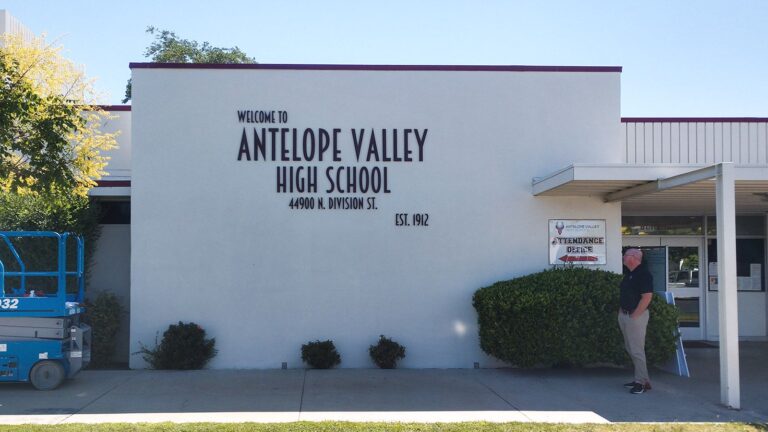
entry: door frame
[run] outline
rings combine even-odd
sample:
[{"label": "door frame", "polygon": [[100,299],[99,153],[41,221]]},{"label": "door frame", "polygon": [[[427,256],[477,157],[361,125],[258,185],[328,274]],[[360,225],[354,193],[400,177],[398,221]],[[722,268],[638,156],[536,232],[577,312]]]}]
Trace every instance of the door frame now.
[{"label": "door frame", "polygon": [[704,340],[706,327],[706,313],[707,309],[706,304],[707,299],[705,282],[708,278],[706,262],[707,261],[704,236],[642,236],[623,236],[622,241],[622,247],[634,246],[643,247],[666,247],[665,274],[668,279],[669,272],[669,247],[697,247],[699,251],[699,288],[684,288],[676,289],[675,293],[691,297],[697,296],[699,300],[699,327],[680,327],[680,331],[682,339],[687,340]]}]

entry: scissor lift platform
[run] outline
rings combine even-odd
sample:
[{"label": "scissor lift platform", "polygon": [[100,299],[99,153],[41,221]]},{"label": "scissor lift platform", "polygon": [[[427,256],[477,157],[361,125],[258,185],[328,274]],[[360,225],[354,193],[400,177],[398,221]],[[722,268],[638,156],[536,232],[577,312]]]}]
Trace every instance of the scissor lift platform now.
[{"label": "scissor lift platform", "polygon": [[[91,328],[80,321],[80,316],[85,310],[82,304],[84,297],[84,243],[82,238],[68,233],[61,234],[53,232],[0,231],[0,247],[5,246],[10,255],[15,259],[16,270],[8,271],[9,265],[0,261],[0,381],[30,382],[37,388],[43,390],[56,389],[64,379],[73,376],[90,362]],[[27,271],[23,258],[13,242],[23,238],[49,238],[57,244],[57,268],[53,271]],[[27,278],[56,278],[57,293],[44,294],[27,287]],[[66,248],[68,239],[75,239],[77,246],[77,268],[73,271],[67,271]],[[67,277],[74,277],[77,282],[77,293],[67,293]],[[10,279],[17,281],[19,287],[10,287],[6,282]]]}]

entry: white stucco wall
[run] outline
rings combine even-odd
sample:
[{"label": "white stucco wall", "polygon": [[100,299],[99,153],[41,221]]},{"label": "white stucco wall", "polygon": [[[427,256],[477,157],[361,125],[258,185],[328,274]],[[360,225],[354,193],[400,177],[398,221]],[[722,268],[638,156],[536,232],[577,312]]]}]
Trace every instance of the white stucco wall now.
[{"label": "white stucco wall", "polygon": [[[373,367],[366,349],[382,334],[392,337],[408,348],[402,367],[464,367],[497,365],[479,349],[475,311],[470,303],[473,291],[497,281],[548,268],[548,218],[606,219],[609,270],[620,271],[620,204],[603,204],[599,198],[533,198],[530,180],[576,162],[622,162],[624,150],[619,137],[619,73],[586,72],[516,72],[239,70],[133,69],[131,280],[131,352],[155,340],[155,334],[178,320],[198,322],[216,339],[219,352],[211,368],[256,368],[301,367],[300,344],[317,339],[333,339],[342,356],[342,367]],[[339,142],[343,163],[237,161],[242,130],[262,127],[341,128]],[[295,196],[338,197],[339,193],[325,194],[325,166],[387,166],[390,194],[365,194],[376,199],[377,210],[290,210],[289,200]],[[423,162],[401,163],[355,162],[350,128],[428,129]],[[276,166],[319,166],[317,194],[276,193]],[[243,109],[286,110],[289,116],[286,125],[239,124],[236,112]],[[429,213],[429,227],[396,227],[395,213]],[[145,366],[139,356],[131,357],[131,368]]]},{"label": "white stucco wall", "polygon": [[108,110],[111,118],[104,121],[101,126],[101,130],[105,133],[112,133],[119,132],[117,139],[117,147],[105,153],[110,159],[106,168],[108,174],[102,180],[130,180],[131,174],[131,119],[132,115],[131,111],[119,110]]},{"label": "white stucco wall", "polygon": [[128,361],[130,355],[129,350],[130,284],[130,224],[110,224],[100,226],[101,232],[94,253],[91,272],[86,293],[88,298],[92,300],[96,298],[100,292],[110,292],[116,295],[124,309],[121,317],[119,330],[116,339],[114,361],[123,363]]},{"label": "white stucco wall", "polygon": [[[738,317],[738,335],[744,337],[766,337],[766,292],[746,292],[742,291],[737,293]],[[719,324],[718,293],[713,291],[707,291],[707,339],[716,341],[719,337]]]}]

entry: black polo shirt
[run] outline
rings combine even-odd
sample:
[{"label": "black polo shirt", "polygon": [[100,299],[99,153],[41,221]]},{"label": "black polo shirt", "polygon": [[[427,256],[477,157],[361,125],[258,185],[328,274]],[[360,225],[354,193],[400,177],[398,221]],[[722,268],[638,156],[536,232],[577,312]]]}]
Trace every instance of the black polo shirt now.
[{"label": "black polo shirt", "polygon": [[622,309],[629,311],[634,311],[640,301],[642,293],[653,293],[653,286],[652,277],[646,266],[642,265],[636,268],[632,271],[625,273],[620,286],[620,305]]}]

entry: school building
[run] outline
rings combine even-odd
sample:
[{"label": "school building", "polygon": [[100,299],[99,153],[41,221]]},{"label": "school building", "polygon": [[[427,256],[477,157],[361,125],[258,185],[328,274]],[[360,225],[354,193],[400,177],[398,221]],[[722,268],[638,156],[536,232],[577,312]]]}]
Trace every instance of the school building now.
[{"label": "school building", "polygon": [[105,176],[91,194],[107,208],[90,287],[117,292],[129,307],[119,355],[134,368],[146,367],[140,356],[130,355],[176,321],[195,321],[215,337],[219,352],[210,365],[214,368],[301,368],[300,344],[332,338],[342,356],[342,367],[372,367],[366,348],[384,333],[408,348],[403,368],[458,368],[503,366],[480,351],[472,293],[483,286],[558,265],[584,265],[620,273],[622,247],[642,246],[658,291],[672,292],[681,311],[681,335],[688,340],[719,341],[724,404],[739,407],[738,340],[766,340],[766,233],[768,205],[768,118],[622,118],[620,111],[621,67],[510,66],[233,65],[132,63],[133,105],[104,107],[116,116],[104,128],[123,131]]}]

